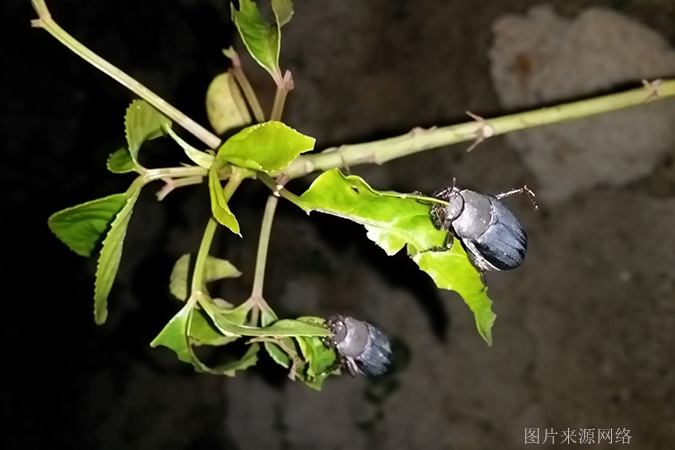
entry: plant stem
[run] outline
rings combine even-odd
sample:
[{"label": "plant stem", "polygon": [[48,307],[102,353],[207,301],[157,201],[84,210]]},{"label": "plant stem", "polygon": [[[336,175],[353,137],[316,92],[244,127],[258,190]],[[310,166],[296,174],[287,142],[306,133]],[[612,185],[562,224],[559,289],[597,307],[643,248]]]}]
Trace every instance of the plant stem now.
[{"label": "plant stem", "polygon": [[[197,255],[191,284],[191,294],[202,290],[204,286],[205,265],[215,233],[218,227],[218,223],[212,216],[207,223]],[[224,189],[225,198],[229,200],[243,179],[235,173],[228,181]]]},{"label": "plant stem", "polygon": [[231,70],[245,97],[257,122],[261,123],[265,121],[264,114],[255,92],[252,87],[242,68],[241,61],[237,52],[231,47],[223,52],[232,62],[233,66]]},{"label": "plant stem", "polygon": [[296,195],[287,190],[284,186],[280,185],[272,178],[268,175],[262,172],[257,173],[257,178],[262,182],[272,191],[275,196],[279,196],[289,201],[302,209],[308,213],[313,209],[304,202]]},{"label": "plant stem", "polygon": [[627,91],[525,112],[479,121],[474,121],[450,126],[427,129],[415,129],[401,136],[376,141],[330,148],[318,153],[300,156],[284,169],[273,176],[284,175],[290,180],[316,171],[321,171],[366,163],[382,164],[392,160],[426,150],[461,142],[475,140],[481,133],[483,127],[489,126],[494,135],[577,119],[643,104],[654,99],[661,99],[675,96],[675,80],[662,81],[658,86],[658,93],[654,95],[654,86],[645,86]]},{"label": "plant stem", "polygon": [[44,29],[55,38],[73,52],[145,100],[203,142],[210,148],[215,149],[219,147],[221,141],[218,137],[191,119],[146,87],[127,74],[93,52],[78,41],[63,29],[53,20],[44,0],[30,0],[39,18],[31,22],[32,26]]},{"label": "plant stem", "polygon": [[279,199],[275,195],[270,195],[267,200],[262,221],[257,253],[256,262],[253,285],[251,294],[251,298],[258,299],[262,299],[266,262],[270,237],[272,225],[276,208]]},{"label": "plant stem", "polygon": [[286,98],[288,94],[294,87],[292,76],[290,71],[287,70],[284,76],[278,84],[275,92],[275,96],[272,111],[270,116],[270,120],[280,120],[282,116]]}]

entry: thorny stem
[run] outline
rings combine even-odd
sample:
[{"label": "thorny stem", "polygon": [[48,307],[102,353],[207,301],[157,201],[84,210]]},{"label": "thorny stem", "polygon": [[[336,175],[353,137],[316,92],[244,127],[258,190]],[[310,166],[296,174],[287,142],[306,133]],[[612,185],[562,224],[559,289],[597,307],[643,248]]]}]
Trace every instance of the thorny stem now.
[{"label": "thorny stem", "polygon": [[[405,156],[431,149],[462,142],[475,140],[486,125],[490,126],[496,135],[556,123],[578,119],[643,104],[654,99],[662,99],[675,96],[675,80],[645,82],[642,87],[623,92],[495,118],[424,130],[416,129],[401,136],[376,141],[330,148],[318,153],[300,156],[284,169],[274,174],[286,180],[294,179],[313,172],[353,166],[366,163],[381,164]],[[135,80],[89,50],[67,33],[52,20],[44,0],[31,0],[40,18],[32,22],[33,26],[43,28],[68,48],[143,98],[213,149],[220,145],[220,139],[193,121]],[[253,97],[246,94],[245,83],[242,87],[253,109]],[[277,190],[282,197],[292,199],[282,191]]]},{"label": "thorny stem", "polygon": [[256,95],[250,83],[243,70],[238,53],[231,47],[223,51],[226,56],[232,61],[232,66],[231,70],[245,97],[257,122],[261,123],[265,121],[264,113]]},{"label": "thorny stem", "polygon": [[[197,255],[191,285],[191,294],[202,290],[204,285],[205,265],[214,236],[218,226],[218,222],[212,216],[208,222],[203,234]],[[238,187],[243,178],[235,173],[228,181],[224,189],[225,198],[229,200]]]},{"label": "thorny stem", "polygon": [[434,128],[426,130],[415,129],[404,135],[382,140],[338,147],[330,148],[319,153],[300,156],[284,169],[273,176],[285,175],[289,180],[317,171],[325,171],[330,169],[367,163],[381,164],[405,156],[430,149],[461,142],[475,140],[486,124],[492,127],[495,135],[556,123],[573,120],[643,104],[656,98],[662,99],[675,96],[675,80],[667,80],[658,84],[656,92],[653,83],[629,91],[597,97],[590,99],[485,120],[483,123],[474,121],[450,126]]},{"label": "thorny stem", "polygon": [[259,299],[263,299],[263,289],[266,263],[269,243],[274,215],[278,201],[277,196],[270,195],[267,200],[262,221],[257,253],[256,262],[253,285],[251,294],[251,298]]},{"label": "thorny stem", "polygon": [[44,0],[31,0],[33,6],[39,17],[31,22],[32,26],[44,29],[55,38],[76,54],[145,100],[203,142],[210,148],[215,149],[220,145],[220,139],[215,135],[188,117],[149,89],[121,70],[96,54],[78,41],[63,29],[53,20]]}]

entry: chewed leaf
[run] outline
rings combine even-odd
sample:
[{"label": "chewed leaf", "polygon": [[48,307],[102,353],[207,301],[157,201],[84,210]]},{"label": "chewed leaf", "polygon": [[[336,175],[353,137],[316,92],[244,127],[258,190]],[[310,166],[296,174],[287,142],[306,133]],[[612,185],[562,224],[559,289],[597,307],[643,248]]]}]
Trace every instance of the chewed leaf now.
[{"label": "chewed leaf", "polygon": [[[170,276],[170,292],[178,299],[184,301],[188,298],[189,272],[193,256],[189,254],[183,254],[177,261],[174,266]],[[219,280],[225,278],[238,277],[242,274],[229,261],[211,256],[207,256],[205,267],[204,281],[209,282]]]},{"label": "chewed leaf", "polygon": [[108,228],[109,224],[126,203],[127,199],[125,194],[121,193],[94,200],[56,212],[48,220],[48,226],[55,235],[74,252],[85,257],[90,256],[101,236]]},{"label": "chewed leaf", "polygon": [[163,136],[165,132],[165,127],[171,126],[171,120],[166,117],[144,100],[134,100],[127,109],[125,117],[125,130],[128,144],[129,152],[133,161],[138,165],[138,152],[141,146],[145,141],[154,139]]},{"label": "chewed leaf", "polygon": [[128,173],[133,171],[137,168],[136,164],[132,158],[130,152],[125,148],[121,148],[109,155],[106,165],[108,170],[113,173],[118,174]]},{"label": "chewed leaf", "polygon": [[95,322],[100,325],[105,322],[107,315],[107,300],[118,270],[122,252],[123,242],[125,237],[128,224],[136,201],[141,189],[137,189],[130,194],[126,202],[113,221],[109,230],[104,240],[98,262],[96,273],[94,300],[94,308]]},{"label": "chewed leaf", "polygon": [[336,168],[320,175],[300,199],[315,210],[338,216],[363,224],[368,229],[368,237],[374,241],[390,255],[397,253],[408,243],[413,247],[415,252],[443,246],[448,233],[438,230],[431,221],[429,213],[430,206],[403,194],[375,191],[359,176],[344,176]]},{"label": "chewed leaf", "polygon": [[[280,27],[276,24],[268,24],[262,18],[257,7],[256,3],[250,0],[239,0],[239,11],[232,4],[232,14],[233,20],[246,47],[253,58],[276,80],[281,79],[281,72],[279,66],[280,38]],[[284,13],[284,17],[288,17],[288,13]]]},{"label": "chewed leaf", "polygon": [[429,274],[439,288],[454,290],[460,294],[474,313],[479,333],[491,345],[491,329],[496,317],[491,309],[492,302],[487,296],[487,291],[476,268],[470,262],[460,243],[456,243],[449,251],[443,251],[449,232],[438,230],[433,224],[430,217],[431,203],[438,201],[417,195],[374,190],[360,177],[343,175],[337,170],[330,170],[319,176],[305,193],[299,199],[313,209],[345,218],[363,224],[368,231],[367,236],[391,256],[407,246],[408,252],[421,269]]},{"label": "chewed leaf", "polygon": [[206,102],[207,117],[211,125],[217,134],[221,134],[228,130],[244,126],[251,123],[251,117],[249,111],[238,84],[234,78],[230,73],[225,72],[218,75],[214,78],[207,89]]},{"label": "chewed leaf", "polygon": [[315,139],[302,134],[280,122],[272,121],[250,126],[231,137],[221,146],[215,160],[222,163],[228,162],[238,166],[268,173],[282,169],[301,154],[314,149]]},{"label": "chewed leaf", "polygon": [[487,294],[487,289],[483,284],[477,271],[471,264],[464,250],[458,241],[455,242],[449,251],[430,251],[416,254],[412,258],[422,270],[429,274],[439,288],[453,290],[461,296],[474,314],[478,332],[488,344],[492,345],[492,335],[491,330],[496,318],[492,310],[492,303]]}]

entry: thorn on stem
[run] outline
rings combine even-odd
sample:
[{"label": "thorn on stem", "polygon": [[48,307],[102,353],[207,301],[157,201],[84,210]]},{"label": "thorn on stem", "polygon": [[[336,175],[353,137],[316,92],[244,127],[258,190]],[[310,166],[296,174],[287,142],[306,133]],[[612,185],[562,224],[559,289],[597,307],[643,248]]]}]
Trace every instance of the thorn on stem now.
[{"label": "thorn on stem", "polygon": [[495,131],[493,127],[489,124],[488,124],[484,118],[473,113],[469,111],[464,111],[468,116],[477,121],[479,125],[475,132],[476,133],[476,137],[473,143],[469,147],[465,152],[469,152],[476,148],[478,145],[487,139],[495,135]]},{"label": "thorn on stem", "polygon": [[645,79],[641,80],[644,87],[648,90],[649,94],[644,100],[646,102],[651,100],[655,100],[661,97],[659,89],[663,81],[662,79],[658,79],[651,81]]}]

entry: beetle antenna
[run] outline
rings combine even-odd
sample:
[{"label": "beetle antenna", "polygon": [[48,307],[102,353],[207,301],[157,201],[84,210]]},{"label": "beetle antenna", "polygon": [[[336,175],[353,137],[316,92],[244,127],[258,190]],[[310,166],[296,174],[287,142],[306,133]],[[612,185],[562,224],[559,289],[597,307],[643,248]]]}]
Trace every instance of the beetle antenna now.
[{"label": "beetle antenna", "polygon": [[537,210],[539,209],[535,199],[536,196],[533,191],[525,185],[521,188],[511,190],[507,192],[501,193],[494,196],[499,200],[513,195],[520,194],[524,194],[528,197],[532,204],[534,209]]}]

